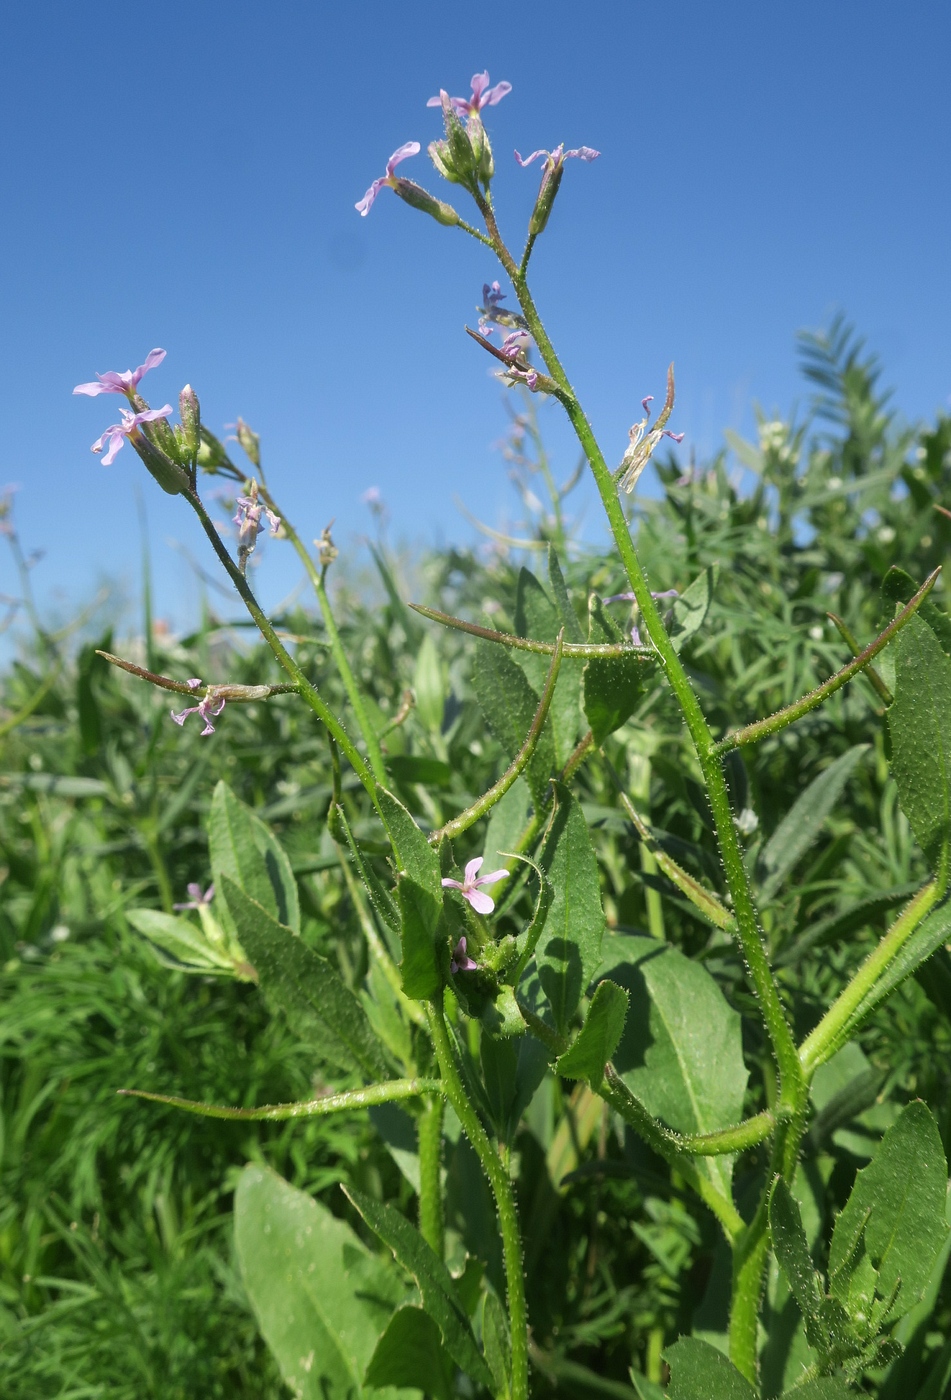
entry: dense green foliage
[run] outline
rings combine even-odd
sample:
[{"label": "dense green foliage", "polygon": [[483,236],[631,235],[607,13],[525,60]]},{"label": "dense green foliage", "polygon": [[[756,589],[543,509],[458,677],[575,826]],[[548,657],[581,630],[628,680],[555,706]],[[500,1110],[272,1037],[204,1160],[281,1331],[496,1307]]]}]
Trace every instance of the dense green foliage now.
[{"label": "dense green foliage", "polygon": [[[211,739],[170,723],[168,697],[37,627],[4,677],[0,778],[0,1144],[0,1389],[5,1397],[277,1397],[285,1392],[251,1313],[236,1261],[230,1209],[240,1167],[265,1163],[322,1202],[376,1250],[363,1221],[384,1202],[415,1221],[419,1164],[414,1117],[397,1107],[288,1122],[219,1122],[115,1094],[127,1087],[242,1107],[291,1101],[359,1082],[282,1014],[267,1013],[268,985],[179,971],[127,919],[130,909],[166,910],[209,879],[208,819],[218,779],[267,821],[289,856],[299,892],[301,938],[355,994],[380,974],[366,937],[387,938],[328,819],[336,776],[322,729],[293,696],[226,708]],[[745,1098],[712,1126],[770,1108],[771,1061],[736,947],[669,883],[618,799],[621,786],[649,821],[658,845],[711,892],[723,888],[696,759],[669,688],[592,668],[584,682],[607,738],[573,775],[571,790],[593,836],[607,934],[602,973],[623,963],[631,1008],[621,1042],[616,999],[590,1033],[602,1037],[560,1076],[540,1061],[520,1068],[531,1101],[524,1119],[506,1097],[515,1071],[476,1019],[464,1022],[470,1052],[499,1096],[483,1116],[509,1126],[525,1249],[536,1393],[632,1396],[630,1366],[646,1386],[667,1379],[660,1354],[684,1334],[717,1342],[725,1332],[729,1264],[712,1215],[584,1082],[586,1068],[608,1056],[652,1108],[636,1077],[647,1023],[662,1072],[664,991],[705,967],[723,994],[722,1053],[750,1071]],[[948,557],[951,521],[934,508],[951,500],[951,419],[919,432],[899,427],[878,388],[877,369],[843,326],[804,342],[806,371],[820,392],[804,422],[761,421],[757,444],[731,442],[742,473],[723,456],[684,475],[673,459],[659,466],[662,496],[638,501],[637,549],[656,591],[704,580],[710,596],[684,630],[683,655],[712,727],[725,734],[798,698],[850,659],[829,610],[866,646],[906,597],[894,565],[918,584]],[[901,808],[880,692],[862,675],[801,721],[726,761],[745,863],[764,902],[769,953],[801,1041],[929,870]],[[412,567],[377,547],[378,581],[356,587],[340,561],[335,616],[383,748],[391,788],[425,828],[436,829],[472,803],[505,768],[532,718],[503,665],[541,691],[548,658],[515,660],[410,612],[408,598],[507,631],[543,637],[544,605],[520,570],[523,560],[549,588],[544,552],[500,544],[486,551],[435,551]],[[817,1072],[798,1204],[773,1193],[774,1235],[790,1241],[769,1281],[763,1384],[768,1396],[794,1381],[803,1342],[786,1277],[804,1250],[827,1275],[829,1228],[876,1145],[911,1100],[924,1099],[951,1151],[951,960],[943,947],[872,1014],[855,1042]],[[851,1374],[881,1399],[940,1397],[951,1369],[951,1297],[938,1269],[895,1333],[906,1349],[863,1353]],[[255,684],[282,679],[266,646],[210,616],[192,637],[97,643],[168,675]],[[471,1148],[461,1136],[447,1144],[447,1263],[458,1273],[469,1250],[505,1297],[492,1201]],[[456,841],[455,862],[511,849],[529,810],[579,738],[552,708],[551,756],[517,782],[491,819]],[[626,589],[615,555],[570,542],[560,499],[525,520],[527,543],[556,542],[582,637],[586,599]],[[349,713],[320,619],[302,610],[274,620],[337,713]],[[341,801],[353,835],[385,884],[387,839],[362,788],[344,768]],[[510,454],[530,506],[543,474],[529,409],[515,423]],[[593,966],[558,982],[557,1031],[573,1030]],[[766,1171],[766,1149],[754,1146],[733,1167],[735,1200],[753,1196]],[[533,879],[502,898],[501,935],[522,928],[538,887]],[[941,582],[920,625],[944,643]],[[605,638],[629,626],[623,603],[603,606]],[[492,684],[513,709],[486,728]],[[894,646],[877,658],[881,686],[894,686]],[[648,938],[671,945],[662,958],[642,963]],[[556,898],[548,919],[577,920]],[[669,1126],[703,1133],[703,1117]],[[403,1308],[400,1327],[427,1327]],[[414,1038],[412,1020],[386,1032]],[[460,997],[481,1010],[479,987]],[[706,1158],[714,1178],[729,1159]]]}]

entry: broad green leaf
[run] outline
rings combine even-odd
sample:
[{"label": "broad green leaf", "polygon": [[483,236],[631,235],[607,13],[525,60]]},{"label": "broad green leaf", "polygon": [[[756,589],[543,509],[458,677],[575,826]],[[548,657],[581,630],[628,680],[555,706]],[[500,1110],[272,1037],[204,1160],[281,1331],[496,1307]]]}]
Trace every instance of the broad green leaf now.
[{"label": "broad green leaf", "polygon": [[912,616],[892,643],[895,654],[895,701],[887,713],[892,751],[892,772],[897,784],[901,806],[929,863],[934,869],[951,831],[951,657],[947,656],[931,628],[917,616]]},{"label": "broad green leaf", "polygon": [[130,909],[125,913],[129,923],[150,941],[182,965],[182,969],[199,972],[234,971],[234,962],[225,953],[212,947],[205,939],[202,933],[189,920],[149,909]]},{"label": "broad green leaf", "polygon": [[478,1349],[455,1281],[444,1264],[410,1222],[396,1210],[349,1185],[343,1189],[370,1228],[390,1249],[397,1260],[415,1279],[426,1311],[437,1323],[447,1350],[458,1366],[475,1382],[491,1385],[491,1375]]},{"label": "broad green leaf", "polygon": [[644,677],[648,669],[644,662],[633,656],[591,657],[585,665],[583,675],[583,701],[585,714],[592,731],[595,745],[599,745],[630,718],[645,693]]},{"label": "broad green leaf", "polygon": [[574,1042],[556,1063],[556,1071],[565,1077],[586,1080],[596,1091],[603,1081],[605,1065],[612,1057],[621,1039],[628,1010],[629,994],[613,982],[606,980],[599,983],[591,1002],[583,1028]]},{"label": "broad green leaf", "polygon": [[300,916],[297,884],[287,856],[267,826],[241,802],[223,781],[219,781],[213,795],[208,823],[211,872],[216,885],[222,876],[227,876],[267,911],[278,922],[300,933]]},{"label": "broad green leaf", "polygon": [[849,1200],[836,1221],[829,1256],[830,1289],[837,1297],[846,1290],[856,1255],[856,1244],[864,1232],[865,1250],[879,1275],[877,1293],[886,1299],[900,1283],[898,1295],[892,1315],[901,1316],[912,1307],[928,1283],[933,1260],[946,1239],[945,1201],[949,1176],[938,1126],[926,1104],[915,1102],[907,1106],[895,1124],[886,1133],[869,1166],[858,1173]]},{"label": "broad green leaf", "polygon": [[387,1059],[360,1003],[328,961],[315,952],[225,875],[220,884],[242,945],[258,974],[260,989],[270,1008],[282,1010],[293,1030],[327,1060],[346,1070],[357,1069],[371,1079],[387,1074]]},{"label": "broad green leaf", "polygon": [[580,643],[584,641],[584,633],[576,612],[571,603],[561,566],[554,544],[548,543],[548,575],[551,594],[559,614],[561,624],[564,625],[566,641],[573,643]]},{"label": "broad green leaf", "polygon": [[714,564],[707,567],[672,603],[673,623],[670,636],[674,648],[678,653],[687,641],[700,630],[706,620],[718,579],[719,565]]},{"label": "broad green leaf", "polygon": [[415,710],[426,730],[438,733],[442,727],[446,695],[446,690],[441,664],[435,644],[430,633],[426,633],[417,653],[413,685],[415,696]]},{"label": "broad green leaf", "polygon": [[443,1346],[438,1326],[426,1312],[416,1306],[405,1306],[395,1312],[377,1345],[366,1372],[365,1385],[372,1387],[398,1387],[415,1389],[438,1400],[450,1400],[455,1369]]},{"label": "broad green leaf", "polygon": [[[910,602],[921,586],[905,570],[893,565],[886,574],[882,583],[882,595],[886,604],[897,604],[902,606]],[[951,656],[951,619],[934,601],[932,596],[928,596],[919,604],[916,615],[932,629],[945,653]],[[890,618],[892,609],[888,609]]]},{"label": "broad green leaf", "polygon": [[[556,764],[560,769],[566,763],[577,742],[580,718],[581,663],[576,659],[563,657],[550,710],[550,719],[554,742]],[[553,643],[564,623],[559,609],[549,598],[535,576],[523,567],[518,578],[514,621],[517,635]],[[525,673],[533,690],[540,695],[544,688],[551,657],[516,651],[517,661]]]},{"label": "broad green leaf", "polygon": [[485,1356],[495,1382],[494,1394],[498,1400],[509,1400],[512,1388],[512,1369],[511,1344],[507,1318],[502,1304],[494,1292],[487,1291],[485,1296],[482,1333]]},{"label": "broad green leaf", "polygon": [[[856,1392],[843,1380],[837,1377],[818,1377],[795,1386],[791,1389],[783,1392],[782,1400],[855,1400]],[[920,1395],[916,1400],[921,1400]]]},{"label": "broad green leaf", "polygon": [[580,807],[568,790],[558,785],[557,807],[539,860],[553,887],[553,897],[535,953],[540,984],[549,1002],[555,1026],[561,1033],[565,1032],[585,990],[599,965],[605,921],[601,903],[598,866],[587,825]]},{"label": "broad green leaf", "polygon": [[683,1338],[667,1349],[663,1356],[670,1366],[671,1377],[667,1400],[757,1400],[755,1391],[725,1355],[708,1343],[692,1338]]},{"label": "broad green leaf", "polygon": [[386,756],[386,767],[400,783],[420,783],[428,787],[441,787],[450,786],[452,779],[452,770],[449,765],[441,760],[425,755],[412,755],[397,754]]},{"label": "broad green leaf", "polygon": [[769,1202],[769,1220],[772,1243],[777,1260],[803,1317],[808,1341],[818,1349],[823,1348],[826,1340],[821,1321],[823,1290],[820,1279],[813,1265],[798,1205],[785,1181],[780,1177],[774,1183]]},{"label": "broad green leaf", "polygon": [[[613,1058],[614,1066],[647,1109],[674,1130],[686,1133],[709,1133],[741,1122],[747,1073],[743,1059],[740,1016],[727,1003],[719,987],[705,967],[685,957],[678,949],[646,937],[615,935],[607,941],[601,972],[631,992],[631,1004],[622,1038]],[[706,1172],[721,1191],[729,1196],[732,1157],[697,1158],[697,1170]]]},{"label": "broad green leaf", "polygon": [[519,777],[492,809],[486,829],[483,850],[485,862],[484,869],[488,871],[499,869],[506,862],[501,853],[514,851],[528,821],[531,802],[529,791],[523,779]]},{"label": "broad green leaf", "polygon": [[438,855],[403,805],[385,789],[378,788],[378,799],[397,863],[397,900],[400,916],[400,932],[402,951],[401,973],[404,990],[408,996],[423,999],[433,995],[441,984],[437,950],[442,907],[441,873]]},{"label": "broad green leaf", "polygon": [[764,901],[771,899],[787,876],[818,837],[825,822],[842,793],[857,764],[869,749],[869,744],[859,744],[850,749],[819,774],[804,790],[769,839],[760,856],[760,867],[762,874],[761,894]]},{"label": "broad green leaf", "polygon": [[241,1174],[235,1198],[235,1244],[244,1285],[263,1334],[292,1393],[301,1400],[358,1400],[363,1394],[364,1376],[380,1335],[395,1308],[406,1299],[406,1290],[390,1262],[369,1253],[348,1225],[313,1198],[297,1190],[269,1169],[249,1164]]},{"label": "broad green leaf", "polygon": [[[531,686],[522,668],[500,647],[490,643],[482,643],[478,648],[471,678],[473,687],[488,724],[498,740],[507,758],[514,759],[521,748],[530,729],[539,703],[538,693]],[[555,753],[550,724],[545,725],[524,774],[536,806],[541,804],[547,796],[549,779],[555,764]]]},{"label": "broad green leaf", "polygon": [[480,1051],[483,1077],[491,1120],[501,1141],[509,1143],[514,1136],[524,1112],[547,1071],[549,1062],[547,1050],[535,1037],[524,1034],[516,1036],[496,1035],[482,1032]]},{"label": "broad green leaf", "polygon": [[661,1386],[649,1380],[631,1367],[630,1374],[631,1380],[639,1400],[665,1400],[665,1393]]}]

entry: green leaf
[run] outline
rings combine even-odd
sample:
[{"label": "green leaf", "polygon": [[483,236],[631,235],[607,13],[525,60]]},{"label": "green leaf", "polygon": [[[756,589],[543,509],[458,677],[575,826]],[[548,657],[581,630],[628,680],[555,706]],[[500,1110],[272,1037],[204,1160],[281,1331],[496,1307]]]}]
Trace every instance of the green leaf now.
[{"label": "green leaf", "polygon": [[805,1382],[784,1392],[780,1400],[855,1400],[856,1392],[843,1380],[837,1377],[820,1377]]},{"label": "green leaf", "polygon": [[931,628],[917,616],[911,617],[892,644],[895,651],[895,701],[887,713],[892,751],[892,772],[897,785],[901,806],[929,863],[934,869],[951,831],[951,657],[946,655]]},{"label": "green leaf", "polygon": [[[544,1046],[533,1037],[525,1034],[514,1036],[491,1034],[484,1031],[481,1038],[480,1056],[489,1111],[496,1134],[502,1142],[509,1143],[514,1136],[523,1114],[548,1069],[548,1054]],[[519,1025],[524,1032],[524,1023],[519,1015]]]},{"label": "green leaf", "polygon": [[292,1187],[270,1169],[251,1164],[241,1173],[235,1198],[235,1244],[243,1282],[261,1330],[292,1393],[301,1400],[359,1400],[363,1393],[363,1378],[382,1331],[392,1312],[405,1298],[405,1288],[389,1261],[369,1253],[349,1226],[316,1200]]},{"label": "green leaf", "polygon": [[428,787],[448,787],[452,780],[452,770],[448,764],[433,757],[422,755],[389,755],[386,759],[386,766],[400,783],[420,783]]},{"label": "green leaf", "polygon": [[297,884],[287,856],[264,822],[239,800],[224,781],[219,781],[213,795],[208,823],[211,872],[216,885],[222,876],[227,876],[268,912],[278,922],[300,933],[300,916]]},{"label": "green leaf", "polygon": [[[489,643],[481,643],[478,648],[471,679],[475,692],[488,724],[509,759],[515,759],[531,727],[539,702],[539,696],[529,683],[522,668],[511,659],[502,648]],[[546,723],[524,775],[536,806],[541,805],[547,796],[549,779],[555,764],[554,744],[550,725]]]},{"label": "green leaf", "polygon": [[599,745],[630,718],[645,693],[644,676],[648,668],[643,661],[631,655],[612,657],[592,657],[586,662],[583,673],[583,701],[585,714],[593,734],[595,745]]},{"label": "green leaf", "polygon": [[818,1350],[823,1350],[827,1341],[821,1319],[823,1291],[820,1279],[813,1265],[798,1205],[785,1181],[778,1177],[773,1186],[769,1203],[769,1221],[773,1248],[779,1265],[787,1281],[804,1320],[807,1339]]},{"label": "green leaf", "polygon": [[500,1400],[509,1400],[512,1389],[512,1369],[511,1344],[507,1318],[501,1302],[494,1292],[486,1292],[485,1297],[482,1332],[485,1355],[495,1383],[494,1395]]},{"label": "green leaf", "polygon": [[771,836],[760,856],[760,867],[762,874],[761,894],[764,901],[771,899],[787,876],[818,837],[825,822],[842,793],[851,774],[870,746],[861,743],[848,750],[817,776],[804,790]]},{"label": "green leaf", "polygon": [[605,921],[601,903],[598,867],[586,822],[579,805],[566,788],[558,785],[556,789],[557,807],[541,854],[540,863],[553,887],[553,897],[535,953],[541,987],[549,1001],[556,1029],[564,1034],[585,990],[599,965]]},{"label": "green leaf", "polygon": [[[563,767],[577,743],[580,717],[581,664],[577,659],[563,658],[549,712],[554,743],[556,766]],[[560,610],[549,598],[535,576],[523,567],[518,576],[514,621],[517,635],[553,643],[564,624]],[[515,656],[535,692],[540,695],[544,689],[550,662],[549,656],[516,651]]]},{"label": "green leaf", "polygon": [[426,1311],[437,1324],[448,1352],[459,1367],[475,1382],[491,1385],[491,1375],[476,1345],[466,1313],[454,1280],[446,1267],[419,1233],[399,1212],[351,1186],[343,1190],[370,1228],[390,1249],[398,1261],[415,1279]]},{"label": "green leaf", "polygon": [[431,635],[426,633],[418,649],[413,682],[416,712],[425,728],[431,732],[438,733],[442,727],[446,695],[446,691],[441,664],[435,644]]},{"label": "green leaf", "polygon": [[422,999],[432,996],[441,983],[437,953],[442,907],[441,875],[438,855],[403,805],[385,789],[378,788],[378,799],[397,863],[397,901],[400,914],[400,931],[402,951],[401,972],[404,992],[409,996]]},{"label": "green leaf", "polygon": [[270,1008],[282,1010],[293,1030],[330,1062],[346,1070],[357,1069],[372,1079],[388,1072],[387,1059],[360,1003],[328,961],[315,952],[225,875],[220,886],[245,951],[258,974],[260,988]]},{"label": "green leaf", "polygon": [[520,776],[493,808],[486,827],[483,851],[486,871],[497,869],[506,862],[502,852],[510,852],[515,849],[528,821],[530,808],[530,794],[524,781]]},{"label": "green leaf", "polygon": [[664,1358],[669,1364],[671,1372],[668,1400],[756,1400],[756,1392],[725,1355],[708,1343],[692,1338],[683,1338],[665,1351]]},{"label": "green leaf", "polygon": [[673,622],[670,636],[673,647],[679,653],[685,643],[700,630],[706,620],[718,580],[719,564],[711,564],[693,581],[686,590],[672,602]]},{"label": "green leaf", "polygon": [[220,970],[234,971],[234,962],[225,953],[212,947],[189,920],[149,909],[131,909],[125,912],[129,923],[152,943],[176,960],[186,970],[206,972]]},{"label": "green leaf", "polygon": [[940,1133],[931,1111],[920,1101],[907,1106],[895,1124],[887,1131],[869,1166],[858,1173],[848,1201],[836,1222],[829,1253],[830,1291],[838,1297],[845,1293],[855,1264],[857,1244],[864,1232],[865,1249],[879,1275],[877,1292],[886,1299],[900,1285],[892,1316],[900,1316],[912,1307],[928,1283],[931,1266],[946,1237],[945,1202],[948,1174]]},{"label": "green leaf", "polygon": [[455,1369],[442,1344],[439,1328],[426,1312],[416,1306],[405,1306],[395,1312],[377,1345],[366,1372],[365,1384],[372,1387],[400,1387],[418,1390],[439,1400],[451,1400]]},{"label": "green leaf", "polygon": [[605,1065],[612,1057],[621,1039],[629,1003],[629,994],[613,982],[606,980],[599,983],[592,999],[584,1025],[576,1040],[556,1063],[556,1071],[565,1077],[585,1080],[596,1091],[603,1081]]},{"label": "green leaf", "polygon": [[[905,571],[894,564],[886,574],[882,583],[882,594],[886,604],[897,604],[902,606],[910,602],[921,586]],[[945,653],[951,656],[951,619],[933,600],[933,596],[928,596],[920,603],[916,615],[932,629]],[[893,606],[888,612],[889,620],[894,610]]]},{"label": "green leaf", "polygon": [[580,643],[584,641],[583,629],[570,599],[558,556],[554,544],[548,543],[548,575],[551,594],[558,612],[561,624],[565,626],[565,640],[570,643]]},{"label": "green leaf", "polygon": [[[727,1003],[719,987],[705,967],[685,957],[678,949],[651,938],[615,934],[607,943],[602,971],[631,993],[630,1009],[622,1039],[612,1059],[616,1069],[648,1110],[677,1132],[703,1134],[736,1125],[742,1118],[747,1072],[742,1055],[741,1018]],[[705,1172],[722,1193],[729,1195],[732,1169],[732,1157],[698,1157],[696,1170]]]}]

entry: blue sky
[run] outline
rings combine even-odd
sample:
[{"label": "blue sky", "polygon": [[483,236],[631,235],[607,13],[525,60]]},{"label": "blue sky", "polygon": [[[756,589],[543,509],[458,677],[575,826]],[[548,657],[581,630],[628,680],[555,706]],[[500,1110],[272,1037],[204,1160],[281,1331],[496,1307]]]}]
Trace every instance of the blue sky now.
[{"label": "blue sky", "polygon": [[[464,95],[471,73],[483,68],[515,89],[490,115],[501,223],[518,244],[537,190],[537,167],[520,171],[511,150],[587,143],[604,153],[597,163],[569,165],[555,213],[533,259],[536,298],[609,456],[619,460],[644,393],[661,394],[668,360],[678,365],[677,426],[701,455],[719,445],[723,428],[750,429],[752,400],[786,411],[806,393],[797,373],[793,334],[843,309],[881,354],[901,412],[915,420],[950,404],[951,106],[946,98],[951,9],[945,0],[849,0],[551,2],[543,7],[418,3],[157,3],[124,7],[38,1],[9,11],[0,63],[0,144],[3,185],[0,370],[2,481],[21,483],[17,510],[24,541],[48,551],[35,576],[44,597],[84,600],[103,576],[135,589],[139,558],[135,482],[143,488],[150,523],[160,612],[181,623],[194,611],[194,582],[175,541],[199,555],[203,544],[186,506],[160,493],[127,448],[107,470],[88,451],[120,401],[71,397],[74,383],[137,364],[154,345],[169,355],[144,386],[157,406],[191,381],[214,430],[241,414],[261,433],[270,476],[288,512],[312,537],[334,516],[338,543],[349,549],[370,525],[360,494],[376,484],[391,507],[393,534],[425,540],[471,538],[453,496],[494,524],[513,503],[496,443],[505,425],[500,389],[462,328],[495,268],[487,250],[403,206],[386,190],[365,220],[352,207],[399,143],[439,135],[439,118],[424,103],[441,86]],[[287,548],[273,548],[258,576],[264,597],[274,603],[297,577]],[[423,154],[400,170],[448,197]],[[566,473],[576,456],[551,412],[552,438]],[[0,591],[14,591],[7,558],[0,556]]]}]

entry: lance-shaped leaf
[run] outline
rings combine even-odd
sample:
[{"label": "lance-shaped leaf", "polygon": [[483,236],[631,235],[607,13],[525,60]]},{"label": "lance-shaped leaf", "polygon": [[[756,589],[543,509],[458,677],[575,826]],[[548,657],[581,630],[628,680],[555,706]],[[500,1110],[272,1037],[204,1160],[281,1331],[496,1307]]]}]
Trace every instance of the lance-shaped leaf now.
[{"label": "lance-shaped leaf", "polygon": [[706,620],[717,583],[719,568],[717,564],[709,565],[672,603],[673,621],[671,640],[675,650],[679,652],[687,641],[701,629]]},{"label": "lance-shaped leaf", "polygon": [[512,1369],[511,1344],[507,1318],[503,1306],[494,1292],[486,1292],[483,1316],[483,1344],[486,1358],[495,1383],[495,1394],[499,1400],[509,1400],[512,1389]]},{"label": "lance-shaped leaf", "polygon": [[301,929],[297,884],[287,856],[265,823],[240,801],[224,782],[220,781],[214,790],[208,823],[209,846],[212,877],[217,884],[222,876],[227,876],[268,912],[278,922],[298,933]]},{"label": "lance-shaped leaf", "polygon": [[772,1244],[778,1262],[802,1315],[807,1339],[812,1346],[821,1352],[825,1350],[827,1339],[822,1318],[824,1292],[820,1278],[813,1266],[799,1208],[786,1182],[778,1177],[772,1189],[769,1204],[769,1219]]},{"label": "lance-shaped leaf", "polygon": [[270,1008],[281,1010],[296,1033],[319,1051],[323,1058],[346,1070],[357,1069],[371,1078],[387,1074],[387,1058],[359,1002],[329,962],[314,951],[225,875],[221,880],[221,890],[243,946],[257,972],[260,988]]},{"label": "lance-shaped leaf", "polygon": [[629,993],[608,979],[597,985],[584,1025],[575,1041],[556,1063],[556,1071],[565,1077],[586,1080],[596,1092],[603,1080],[605,1066],[612,1057],[621,1039],[629,1003]]},{"label": "lance-shaped leaf", "polygon": [[892,750],[892,771],[897,784],[901,806],[921,847],[934,870],[951,832],[951,658],[945,653],[931,628],[917,616],[910,618],[895,641],[895,702],[887,713]]},{"label": "lance-shaped leaf", "polygon": [[[685,957],[678,949],[652,938],[615,935],[607,942],[601,971],[630,992],[631,1002],[624,1033],[613,1058],[614,1067],[648,1111],[678,1133],[708,1134],[740,1123],[747,1077],[742,1051],[740,1017],[726,1001],[716,982],[702,965]],[[697,1171],[706,1173],[719,1191],[729,1197],[733,1158],[717,1156],[698,1159]]]},{"label": "lance-shaped leaf", "polygon": [[350,1186],[343,1189],[370,1228],[388,1246],[399,1263],[412,1275],[418,1286],[426,1312],[436,1322],[449,1355],[473,1381],[491,1386],[491,1375],[478,1349],[455,1282],[445,1265],[409,1221],[393,1208]]},{"label": "lance-shaped leaf", "polygon": [[180,970],[207,975],[227,973],[234,974],[236,964],[224,951],[213,947],[189,920],[149,909],[130,909],[125,913],[129,923],[155,945],[156,955],[164,965]]},{"label": "lance-shaped leaf", "polygon": [[[501,649],[487,644],[479,645],[472,683],[487,722],[509,759],[513,759],[520,751],[538,708],[539,698],[520,667]],[[541,805],[547,797],[549,779],[555,764],[555,751],[550,727],[546,726],[535,745],[534,752],[525,770],[525,777],[536,806]]]},{"label": "lance-shaped leaf", "polygon": [[806,787],[769,839],[760,856],[760,869],[762,873],[761,895],[765,902],[771,899],[787,876],[818,837],[826,820],[836,804],[857,764],[869,749],[869,744],[859,744],[848,750],[825,769]]},{"label": "lance-shaped leaf", "polygon": [[400,916],[400,932],[402,951],[401,972],[404,992],[411,997],[422,999],[432,996],[441,984],[437,951],[442,911],[442,891],[439,858],[409,813],[395,797],[383,788],[378,788],[378,799],[397,863],[397,900]]},{"label": "lance-shaped leaf", "polygon": [[898,1292],[891,1316],[901,1316],[915,1304],[928,1282],[933,1261],[946,1238],[945,1200],[947,1189],[947,1165],[938,1127],[927,1105],[917,1101],[907,1106],[893,1126],[887,1131],[869,1166],[858,1173],[849,1200],[837,1219],[829,1252],[830,1290],[834,1296],[845,1297],[859,1256],[858,1243],[864,1238],[864,1248],[878,1274],[877,1293],[888,1299],[896,1288]]},{"label": "lance-shaped leaf", "polygon": [[[561,666],[551,705],[551,720],[556,764],[560,769],[566,763],[577,742],[580,718],[581,664],[576,660],[564,660]],[[565,624],[558,609],[532,573],[523,567],[518,576],[514,622],[518,635],[554,643]],[[515,654],[533,689],[540,694],[545,683],[547,670],[544,656],[523,652]]]},{"label": "lance-shaped leaf", "polygon": [[671,1372],[668,1400],[756,1400],[756,1392],[724,1354],[708,1343],[694,1338],[682,1338],[663,1353]]},{"label": "lance-shaped leaf", "polygon": [[548,575],[551,594],[566,632],[566,638],[569,643],[581,644],[584,639],[582,627],[577,615],[571,603],[561,566],[554,544],[548,543]]},{"label": "lance-shaped leaf", "polygon": [[598,867],[587,824],[579,805],[566,788],[557,785],[557,805],[541,856],[541,864],[553,888],[552,902],[535,953],[541,986],[548,1000],[555,1028],[564,1035],[584,991],[599,965],[605,921],[601,903]]},{"label": "lance-shaped leaf", "polygon": [[253,1164],[242,1171],[235,1197],[235,1245],[244,1285],[262,1332],[292,1393],[302,1400],[361,1400],[364,1376],[380,1335],[395,1308],[406,1299],[405,1287],[389,1260],[370,1254],[350,1227],[317,1201],[290,1185],[271,1170]]},{"label": "lance-shaped leaf", "polygon": [[438,1325],[426,1312],[416,1306],[407,1306],[396,1310],[379,1341],[367,1369],[365,1383],[373,1388],[396,1387],[417,1390],[438,1400],[451,1400],[455,1368],[443,1345]]},{"label": "lance-shaped leaf", "polygon": [[[905,570],[893,565],[886,574],[882,583],[882,595],[886,605],[904,605],[910,602],[920,587]],[[933,631],[945,653],[951,656],[951,618],[928,597],[921,604],[918,615]]]},{"label": "lance-shaped leaf", "polygon": [[[591,658],[585,665],[583,676],[583,699],[585,714],[597,745],[623,724],[634,711],[644,694],[646,669],[643,661],[633,654]],[[621,630],[605,611],[601,599],[593,594],[589,604],[589,641],[593,643],[618,643],[624,640]]]}]

